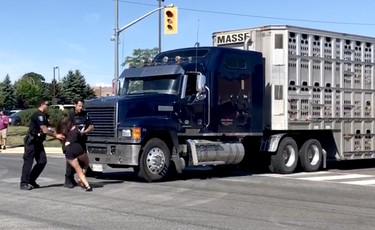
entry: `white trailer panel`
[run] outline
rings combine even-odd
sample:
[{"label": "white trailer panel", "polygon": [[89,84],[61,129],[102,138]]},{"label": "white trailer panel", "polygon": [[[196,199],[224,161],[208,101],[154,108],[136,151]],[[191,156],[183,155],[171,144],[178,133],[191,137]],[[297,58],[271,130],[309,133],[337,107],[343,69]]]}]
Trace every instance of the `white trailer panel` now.
[{"label": "white trailer panel", "polygon": [[265,103],[272,103],[263,107],[271,109],[265,112],[265,125],[274,130],[304,130],[319,129],[340,130],[335,136],[339,159],[373,158],[375,154],[374,142],[375,128],[375,116],[373,107],[375,100],[374,70],[375,66],[375,38],[349,34],[284,25],[277,26],[266,26],[213,33],[213,45],[252,50],[263,53],[265,60],[265,87],[271,90],[265,97]]}]

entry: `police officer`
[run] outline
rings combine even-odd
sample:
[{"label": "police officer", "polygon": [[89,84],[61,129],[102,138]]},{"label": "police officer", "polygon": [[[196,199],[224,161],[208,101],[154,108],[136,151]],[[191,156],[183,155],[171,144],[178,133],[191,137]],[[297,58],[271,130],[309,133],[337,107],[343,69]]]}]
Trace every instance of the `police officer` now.
[{"label": "police officer", "polygon": [[[83,110],[84,104],[84,100],[82,99],[77,99],[74,101],[75,107],[74,111],[69,114],[70,118],[79,129],[80,131],[80,135],[78,139],[79,142],[82,146],[85,151],[87,150],[86,146],[87,138],[87,133],[88,133],[94,129],[94,127],[92,122],[87,112]],[[71,188],[78,185],[74,179],[74,174],[75,172],[71,165],[70,166],[67,162],[66,166],[66,170],[64,187]]]},{"label": "police officer", "polygon": [[[35,182],[43,170],[47,162],[46,154],[44,149],[43,142],[47,135],[51,136],[57,139],[63,140],[65,137],[61,134],[56,134],[52,131],[48,129],[49,123],[45,114],[48,109],[48,101],[43,99],[38,102],[37,106],[37,110],[32,116],[30,121],[28,134],[24,137],[24,149],[22,173],[20,185],[20,190],[28,190],[41,187]],[[36,161],[36,163],[32,169],[34,158]]]}]

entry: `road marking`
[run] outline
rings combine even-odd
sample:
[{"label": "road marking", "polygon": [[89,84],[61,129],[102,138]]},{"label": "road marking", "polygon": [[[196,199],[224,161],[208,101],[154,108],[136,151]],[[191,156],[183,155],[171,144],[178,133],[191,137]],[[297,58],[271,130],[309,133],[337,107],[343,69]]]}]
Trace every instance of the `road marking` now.
[{"label": "road marking", "polygon": [[[375,186],[375,175],[359,174],[352,174],[336,172],[326,171],[320,171],[318,172],[305,172],[289,174],[266,174],[252,175],[255,176],[259,176],[275,178],[279,178],[294,179],[307,181],[324,182],[338,183],[351,185],[370,186]],[[241,180],[236,180],[239,181]]]},{"label": "road marking", "polygon": [[369,186],[375,186],[375,175],[362,174],[352,173],[354,174],[347,173],[327,171],[320,171],[316,172],[304,172],[289,174],[275,174],[271,173],[259,174],[255,174],[250,176],[246,176],[223,178],[218,179],[227,181],[248,183],[252,183],[253,180],[252,177],[265,177],[287,179],[302,180],[307,181],[320,182],[337,183],[350,185]]},{"label": "road marking", "polygon": [[321,181],[338,180],[352,179],[365,178],[372,177],[371,175],[353,174],[345,174],[341,175],[335,175],[323,176],[311,177],[295,178],[297,179],[313,181]]},{"label": "road marking", "polygon": [[375,185],[375,179],[370,179],[372,180],[362,180],[356,181],[340,182],[345,184],[360,185]]},{"label": "road marking", "polygon": [[289,177],[306,176],[319,175],[325,174],[329,174],[332,172],[323,171],[319,171],[317,172],[304,172],[289,174],[275,174],[271,173],[261,174],[256,174],[256,176],[272,177],[276,178]]}]

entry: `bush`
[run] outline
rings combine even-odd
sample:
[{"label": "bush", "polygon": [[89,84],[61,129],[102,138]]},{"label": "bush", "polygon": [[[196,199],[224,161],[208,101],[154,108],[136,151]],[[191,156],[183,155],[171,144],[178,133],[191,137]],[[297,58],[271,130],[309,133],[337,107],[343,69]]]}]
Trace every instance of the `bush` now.
[{"label": "bush", "polygon": [[[58,122],[62,120],[64,115],[68,113],[68,111],[63,111],[59,109],[49,109],[47,113],[49,116],[51,126],[54,127],[56,126]],[[28,126],[30,122],[32,114],[36,111],[35,107],[34,109],[31,109],[23,110],[19,112],[19,116],[21,121],[21,125],[24,126]]]},{"label": "bush", "polygon": [[34,109],[31,109],[23,110],[19,112],[19,116],[21,121],[20,120],[20,125],[24,126],[28,126],[29,125],[32,114],[36,111],[35,107]]},{"label": "bush", "polygon": [[68,112],[67,110],[53,109],[49,109],[47,113],[49,116],[50,121],[50,125],[53,127],[56,127],[59,122],[63,119],[64,115],[64,114],[68,114]]}]

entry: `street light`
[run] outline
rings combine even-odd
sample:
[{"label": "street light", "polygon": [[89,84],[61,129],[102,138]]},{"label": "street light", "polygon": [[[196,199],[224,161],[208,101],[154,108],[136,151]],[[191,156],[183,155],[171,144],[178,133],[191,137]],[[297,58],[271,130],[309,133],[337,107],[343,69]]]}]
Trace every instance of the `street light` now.
[{"label": "street light", "polygon": [[[58,69],[58,74],[60,71],[58,66],[54,66],[56,67],[53,67],[53,82],[52,80],[53,88],[53,95],[52,104],[56,104],[57,103],[56,96],[56,83],[55,70]],[[59,73],[58,77],[60,75]]]}]

